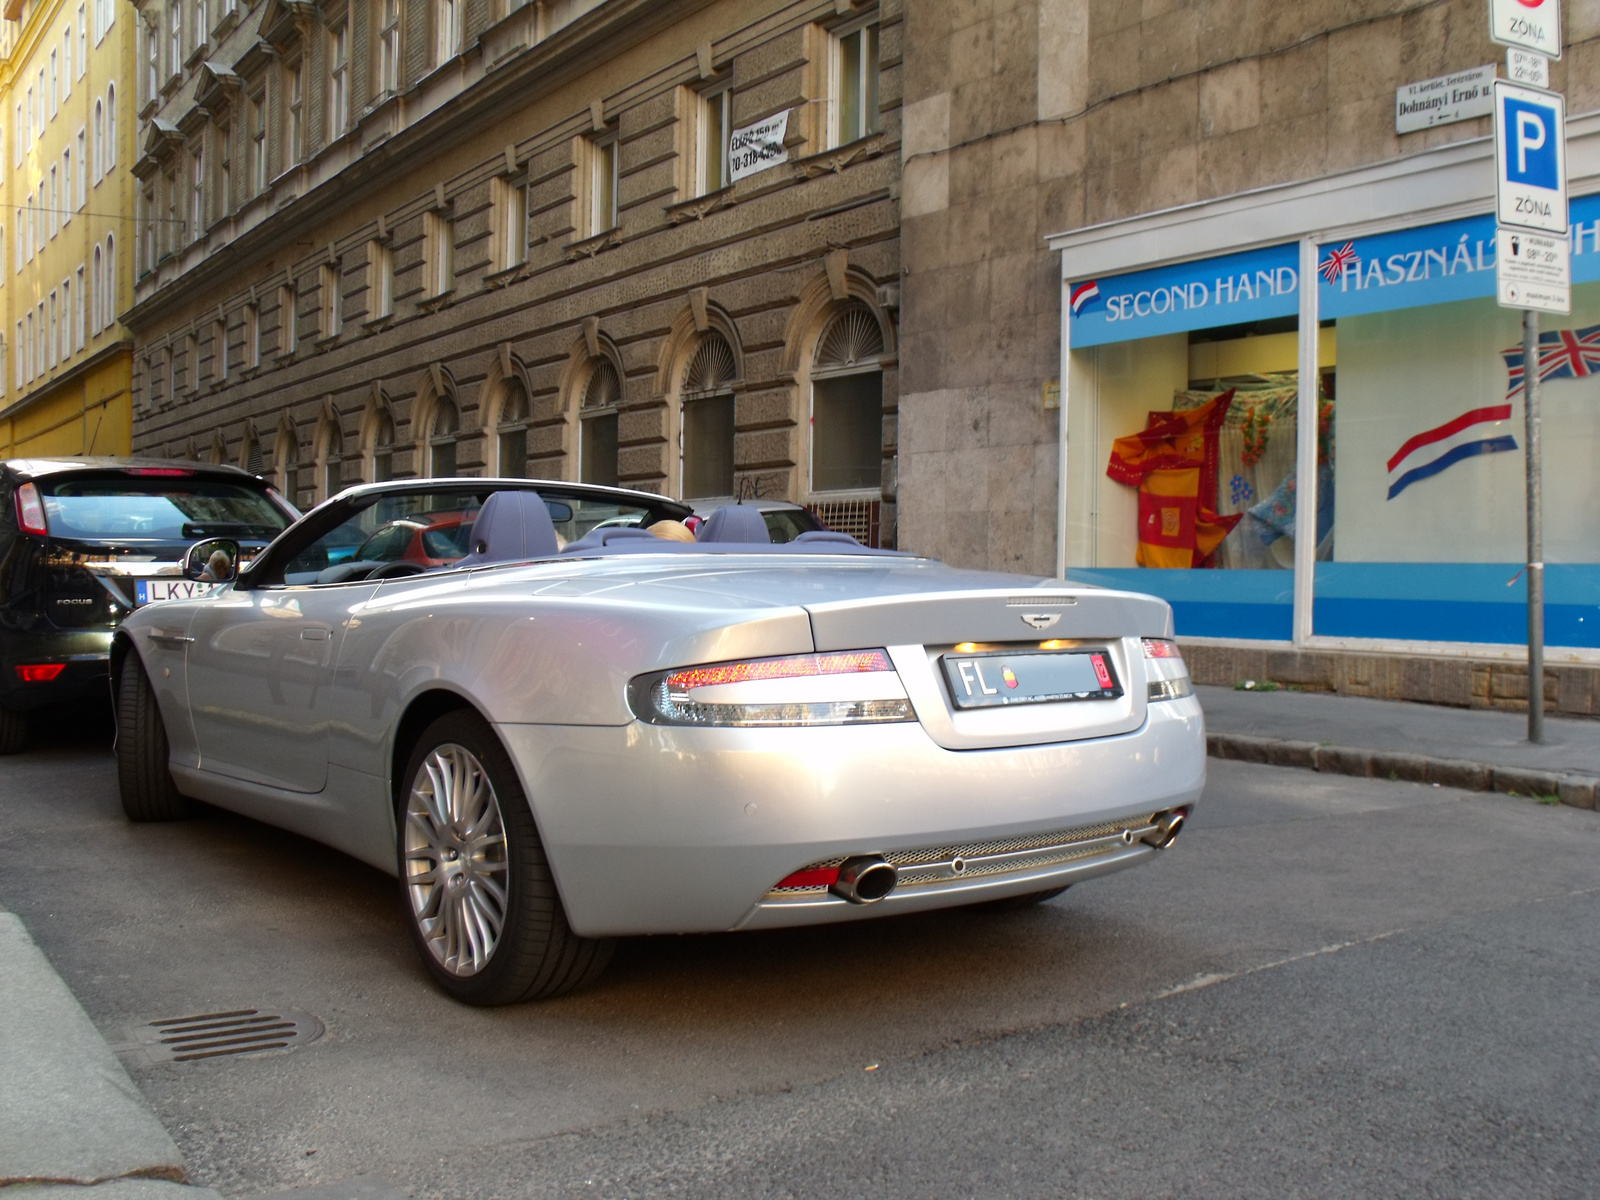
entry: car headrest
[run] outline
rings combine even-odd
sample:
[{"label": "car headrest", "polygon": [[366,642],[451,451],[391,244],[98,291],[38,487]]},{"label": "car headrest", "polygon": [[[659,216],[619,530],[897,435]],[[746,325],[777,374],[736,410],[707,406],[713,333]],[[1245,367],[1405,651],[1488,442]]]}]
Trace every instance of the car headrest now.
[{"label": "car headrest", "polygon": [[480,509],[472,529],[469,553],[454,565],[459,568],[502,562],[514,562],[558,554],[559,545],[549,511],[542,498],[534,491],[494,491]]},{"label": "car headrest", "polygon": [[767,525],[760,512],[754,508],[736,504],[719,508],[702,524],[697,532],[697,542],[708,542],[756,544],[771,544],[771,538]]}]

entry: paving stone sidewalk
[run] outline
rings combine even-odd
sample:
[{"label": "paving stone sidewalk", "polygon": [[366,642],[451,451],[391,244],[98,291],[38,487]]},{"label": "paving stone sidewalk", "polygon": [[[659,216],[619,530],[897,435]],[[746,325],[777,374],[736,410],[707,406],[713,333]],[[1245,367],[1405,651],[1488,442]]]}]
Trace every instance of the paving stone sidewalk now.
[{"label": "paving stone sidewalk", "polygon": [[1447,707],[1317,693],[1249,691],[1203,686],[1195,688],[1206,713],[1209,751],[1213,756],[1353,775],[1434,783],[1473,790],[1557,797],[1575,807],[1594,809],[1600,782],[1600,721],[1580,718],[1546,718],[1546,741],[1538,746],[1527,743],[1525,714]]}]

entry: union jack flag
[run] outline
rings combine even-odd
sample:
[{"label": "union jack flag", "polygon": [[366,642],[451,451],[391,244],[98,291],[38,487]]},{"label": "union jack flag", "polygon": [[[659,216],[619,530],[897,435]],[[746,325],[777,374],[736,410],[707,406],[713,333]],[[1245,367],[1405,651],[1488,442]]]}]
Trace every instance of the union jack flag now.
[{"label": "union jack flag", "polygon": [[1336,281],[1343,272],[1350,267],[1359,265],[1360,257],[1356,254],[1353,242],[1347,242],[1344,246],[1330,251],[1329,256],[1320,263],[1320,272],[1330,284]]},{"label": "union jack flag", "polygon": [[[1539,339],[1539,378],[1541,382],[1561,378],[1581,378],[1600,373],[1600,324],[1583,329],[1543,332]],[[1502,352],[1508,369],[1508,399],[1523,389],[1523,349],[1519,346]]]}]

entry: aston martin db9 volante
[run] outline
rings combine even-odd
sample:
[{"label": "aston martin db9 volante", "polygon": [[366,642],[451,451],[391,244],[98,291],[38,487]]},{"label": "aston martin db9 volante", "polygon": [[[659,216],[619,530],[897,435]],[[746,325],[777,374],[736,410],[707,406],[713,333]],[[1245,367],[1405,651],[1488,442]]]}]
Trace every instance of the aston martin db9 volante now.
[{"label": "aston martin db9 volante", "polygon": [[[189,796],[322,841],[398,876],[401,905],[423,963],[446,992],[474,1005],[559,994],[597,976],[619,935],[764,929],[975,904],[1026,906],[1091,877],[1146,862],[1172,843],[1205,782],[1203,718],[1174,640],[1170,606],[1152,597],[950,568],[926,557],[863,548],[844,534],[815,530],[775,545],[759,512],[732,504],[710,515],[692,543],[654,537],[649,526],[690,515],[684,504],[624,489],[524,480],[428,480],[357,487],[312,510],[239,571],[235,540],[209,537],[191,547],[184,570],[200,594],[147,604],[121,624],[112,652],[122,804],[134,821],[181,817]],[[373,555],[374,533],[448,530],[425,555]]]}]

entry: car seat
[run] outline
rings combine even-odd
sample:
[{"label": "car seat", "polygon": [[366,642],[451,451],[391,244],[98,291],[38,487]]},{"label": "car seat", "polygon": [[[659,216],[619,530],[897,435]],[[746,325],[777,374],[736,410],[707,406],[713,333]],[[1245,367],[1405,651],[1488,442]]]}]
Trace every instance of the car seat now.
[{"label": "car seat", "polygon": [[453,565],[457,569],[504,562],[514,562],[556,555],[560,547],[548,507],[538,493],[530,490],[508,490],[491,493],[479,511],[471,533],[468,553]]},{"label": "car seat", "polygon": [[733,543],[771,545],[770,533],[761,512],[754,508],[736,504],[720,507],[701,525],[696,535],[697,542]]}]

